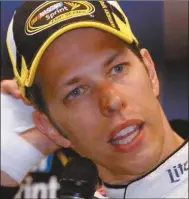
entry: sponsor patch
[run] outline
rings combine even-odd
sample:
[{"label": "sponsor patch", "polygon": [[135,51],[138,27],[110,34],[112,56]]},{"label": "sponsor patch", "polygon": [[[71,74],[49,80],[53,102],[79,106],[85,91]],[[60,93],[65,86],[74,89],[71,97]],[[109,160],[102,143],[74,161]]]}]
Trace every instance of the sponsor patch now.
[{"label": "sponsor patch", "polygon": [[42,4],[34,10],[27,20],[25,26],[25,33],[28,35],[33,35],[42,31],[59,23],[67,20],[79,17],[88,15],[92,15],[95,11],[95,7],[89,2],[79,1],[48,1]]}]

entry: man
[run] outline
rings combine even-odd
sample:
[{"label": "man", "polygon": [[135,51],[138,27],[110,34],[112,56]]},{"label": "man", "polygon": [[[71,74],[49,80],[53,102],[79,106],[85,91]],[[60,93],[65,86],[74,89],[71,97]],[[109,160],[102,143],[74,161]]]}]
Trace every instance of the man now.
[{"label": "man", "polygon": [[188,168],[187,153],[187,143],[172,130],[161,107],[158,99],[159,95],[159,83],[152,58],[146,49],[139,49],[139,43],[131,31],[128,20],[119,6],[117,2],[110,1],[106,2],[97,1],[65,2],[28,2],[18,9],[13,18],[8,31],[7,43],[17,81],[23,96],[34,104],[40,113],[34,115],[35,124],[39,130],[49,137],[53,138],[54,142],[65,147],[71,147],[83,156],[87,157],[94,161],[98,168],[99,174],[105,185],[109,198],[157,198],[176,197],[180,198],[187,197],[188,193],[187,172]]}]

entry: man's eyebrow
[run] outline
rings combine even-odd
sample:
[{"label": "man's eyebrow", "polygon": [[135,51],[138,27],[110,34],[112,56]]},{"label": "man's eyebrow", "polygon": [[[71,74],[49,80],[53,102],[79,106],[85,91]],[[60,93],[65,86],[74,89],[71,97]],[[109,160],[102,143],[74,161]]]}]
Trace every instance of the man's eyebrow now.
[{"label": "man's eyebrow", "polygon": [[76,76],[74,77],[64,84],[67,86],[67,85],[71,85],[77,83],[81,80],[79,77]]},{"label": "man's eyebrow", "polygon": [[[125,49],[121,49],[123,50],[117,51],[110,56],[107,61],[105,61],[104,65],[105,67],[109,65],[120,55],[125,51]],[[66,86],[70,86],[70,85],[78,83],[81,79],[80,77],[76,76],[72,78],[66,82],[65,82],[63,86],[65,87]]]},{"label": "man's eyebrow", "polygon": [[71,79],[64,83],[59,85],[56,89],[55,93],[56,93],[62,88],[66,88],[64,87],[69,86],[73,84],[78,83],[81,79],[78,77],[76,76],[72,78]]},{"label": "man's eyebrow", "polygon": [[121,49],[123,50],[117,51],[111,55],[108,59],[108,60],[105,61],[104,65],[105,67],[110,65],[115,59],[125,51],[125,49]]}]

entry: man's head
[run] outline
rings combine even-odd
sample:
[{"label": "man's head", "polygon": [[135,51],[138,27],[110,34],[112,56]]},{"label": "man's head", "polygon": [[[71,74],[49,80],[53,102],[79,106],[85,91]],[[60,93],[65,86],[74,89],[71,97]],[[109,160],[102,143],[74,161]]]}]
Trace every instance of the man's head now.
[{"label": "man's head", "polygon": [[[112,7],[110,3],[89,2],[84,6],[81,2],[67,2],[67,4],[53,4],[53,6],[39,11],[39,2],[37,7],[30,16],[31,20],[25,31],[27,40],[20,44],[20,49],[24,49],[25,57],[22,54],[20,62],[22,62],[23,76],[18,80],[25,94],[31,93],[35,100],[36,89],[41,92],[38,98],[41,98],[49,118],[59,131],[64,133],[70,141],[73,148],[82,155],[90,158],[97,164],[118,175],[136,175],[147,171],[157,164],[161,157],[164,143],[164,134],[162,118],[162,112],[157,98],[159,95],[159,84],[154,65],[149,53],[146,49],[136,51],[138,43],[131,31],[129,27],[128,22],[118,6]],[[95,26],[92,18],[87,22],[88,26],[79,26],[68,31],[60,31],[64,26],[57,27],[60,33],[56,38],[54,32],[52,37],[48,35],[47,42],[43,43],[41,37],[39,50],[33,53],[37,46],[31,43],[35,37],[39,39],[36,35],[45,31],[50,34],[51,28],[45,26],[48,21],[48,25],[64,17],[73,15],[75,9],[79,14],[83,13],[86,5],[90,13],[90,17],[95,19],[95,15],[107,17],[109,26]],[[47,127],[49,122],[44,120],[41,124],[38,120],[38,127],[43,126],[46,132],[50,131]],[[118,14],[126,24],[117,19]],[[25,46],[26,42],[30,41],[31,46]],[[20,18],[15,16],[15,23]],[[27,13],[29,8],[25,4]],[[44,16],[47,22],[42,21]],[[72,10],[68,10],[71,4]],[[73,23],[73,17],[69,23]],[[59,5],[63,10],[60,12]],[[30,59],[32,54],[35,58]],[[35,88],[31,89],[33,83]],[[29,18],[25,18],[25,22]]]}]

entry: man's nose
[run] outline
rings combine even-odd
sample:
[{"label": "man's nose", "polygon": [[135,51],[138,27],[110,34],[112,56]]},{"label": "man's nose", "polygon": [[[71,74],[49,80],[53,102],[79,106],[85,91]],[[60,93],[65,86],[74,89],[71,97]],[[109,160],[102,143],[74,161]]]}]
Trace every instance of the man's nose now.
[{"label": "man's nose", "polygon": [[116,88],[111,86],[103,88],[102,88],[100,93],[100,97],[99,102],[100,100],[100,109],[103,115],[107,117],[109,117],[116,113],[118,113],[122,111],[126,107],[126,103],[123,98],[123,94]]}]

